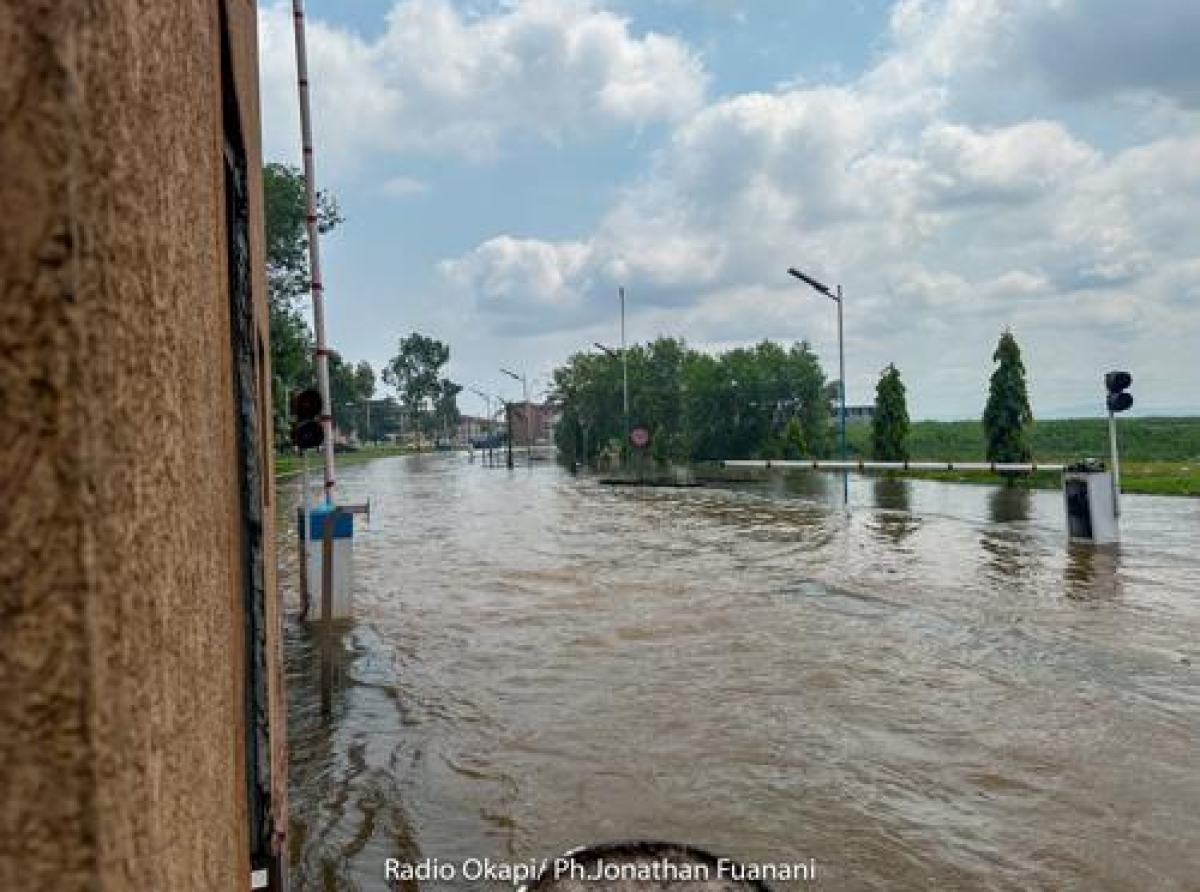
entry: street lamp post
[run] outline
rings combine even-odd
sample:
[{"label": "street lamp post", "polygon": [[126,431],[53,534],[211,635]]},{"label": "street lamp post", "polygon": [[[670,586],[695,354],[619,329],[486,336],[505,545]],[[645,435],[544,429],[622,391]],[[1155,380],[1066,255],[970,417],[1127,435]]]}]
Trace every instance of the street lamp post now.
[{"label": "street lamp post", "polygon": [[[484,430],[480,432],[487,437],[487,442],[490,443],[492,418],[491,409],[491,397],[487,394],[473,387],[467,388],[483,401],[485,409],[485,421]],[[491,449],[490,447],[486,450],[482,460],[487,464],[490,464]],[[471,449],[470,438],[468,434],[468,445]]]},{"label": "street lamp post", "polygon": [[[847,457],[846,428],[846,391],[843,322],[843,299],[841,285],[836,286],[836,292],[821,282],[794,268],[788,268],[788,273],[834,301],[837,307],[839,363],[839,405],[840,453],[843,462]],[[843,489],[844,501],[848,504],[848,471],[843,470]]]},{"label": "street lamp post", "polygon": [[[627,368],[627,355],[623,344],[621,353],[623,380],[623,410],[624,442],[622,446],[622,457],[628,445],[630,431],[629,398]],[[594,342],[594,346],[606,353],[610,358],[617,359],[617,351],[599,342]],[[624,345],[624,327],[622,323],[622,337]]]},{"label": "street lamp post", "polygon": [[485,415],[487,423],[489,437],[491,430],[492,417],[491,402],[492,398],[487,394],[473,387],[468,389],[483,400],[485,408]]},{"label": "street lamp post", "polygon": [[519,375],[502,367],[500,371],[504,374],[512,378],[521,382],[523,386],[524,408],[524,412],[526,425],[527,443],[527,462],[528,466],[532,467],[532,453],[533,441],[532,420],[530,408],[528,385],[527,379],[525,375]]},{"label": "street lamp post", "polygon": [[619,290],[621,329],[621,344],[623,387],[623,404],[626,446],[627,448],[630,434],[629,399],[627,352],[625,321],[625,292],[622,285]]}]

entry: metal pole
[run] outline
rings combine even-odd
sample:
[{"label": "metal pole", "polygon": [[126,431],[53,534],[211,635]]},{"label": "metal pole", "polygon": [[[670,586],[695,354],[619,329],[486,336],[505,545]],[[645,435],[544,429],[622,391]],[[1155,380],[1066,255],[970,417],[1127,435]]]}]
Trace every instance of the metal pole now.
[{"label": "metal pole", "polygon": [[513,457],[512,426],[512,412],[511,403],[505,402],[506,422],[507,458],[507,468],[511,470],[514,466]]},{"label": "metal pole", "polygon": [[1113,484],[1113,502],[1114,516],[1120,517],[1119,499],[1120,495],[1120,471],[1115,419],[1115,413],[1109,409],[1108,417],[1110,440],[1110,452],[1113,468],[1112,480]]},{"label": "metal pole", "polygon": [[[841,285],[839,283],[837,290],[838,333],[839,351],[839,371],[840,379],[839,383],[840,409],[840,457],[845,462],[847,455],[846,430],[846,390],[843,331],[843,302]],[[848,505],[848,471],[843,471],[843,490],[844,500]]]},{"label": "metal pole", "polygon": [[299,543],[300,573],[300,589],[302,605],[301,620],[307,619],[310,610],[311,598],[308,575],[309,559],[308,553],[309,545],[309,527],[310,523],[308,502],[309,480],[309,462],[307,450],[303,453],[302,492],[301,502],[297,509],[297,527]]},{"label": "metal pole", "polygon": [[336,519],[339,513],[336,508],[325,515],[322,533],[322,562],[321,595],[322,614],[321,629],[321,667],[320,676],[322,717],[330,717],[332,710],[332,659],[333,630],[332,607],[333,565],[333,539]]},{"label": "metal pole", "polygon": [[527,377],[522,375],[523,390],[525,405],[524,410],[525,414],[527,441],[527,466],[532,467],[533,432],[531,407],[529,396]]},{"label": "metal pole", "polygon": [[622,449],[623,456],[629,445],[630,426],[629,403],[628,372],[625,321],[625,294],[623,286],[619,288],[620,307],[621,339],[623,376],[623,393],[624,441]]},{"label": "metal pole", "polygon": [[310,265],[314,328],[316,344],[314,354],[318,383],[324,409],[320,419],[325,434],[323,447],[324,465],[324,496],[327,504],[333,504],[335,482],[332,405],[328,367],[328,351],[325,327],[323,291],[319,252],[319,237],[316,202],[314,154],[312,140],[304,16],[302,0],[293,0],[293,12],[302,136],[302,146],[306,199],[306,216]]}]

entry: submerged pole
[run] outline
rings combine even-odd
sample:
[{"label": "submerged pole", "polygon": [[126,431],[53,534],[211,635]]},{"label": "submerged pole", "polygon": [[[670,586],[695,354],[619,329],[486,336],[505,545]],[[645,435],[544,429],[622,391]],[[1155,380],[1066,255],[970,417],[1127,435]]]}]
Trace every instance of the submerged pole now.
[{"label": "submerged pole", "polygon": [[[842,288],[840,284],[836,287],[837,318],[838,328],[839,374],[839,396],[840,458],[844,463],[847,459],[846,416],[846,400],[845,361],[843,327],[843,303]],[[843,471],[843,501],[848,506],[848,471]]]},{"label": "submerged pole", "polygon": [[619,286],[622,368],[624,434],[622,453],[625,454],[629,447],[630,421],[628,370],[628,359],[625,323],[625,287]]},{"label": "submerged pole", "polygon": [[1120,469],[1118,447],[1115,419],[1115,413],[1109,409],[1108,416],[1108,421],[1110,441],[1110,450],[1112,465],[1113,499],[1113,515],[1120,517]]},{"label": "submerged pole", "polygon": [[336,522],[339,516],[339,512],[336,508],[324,515],[322,533],[321,602],[320,665],[321,709],[322,717],[329,717],[332,712],[333,662],[333,619],[332,615],[333,603],[333,541]]}]

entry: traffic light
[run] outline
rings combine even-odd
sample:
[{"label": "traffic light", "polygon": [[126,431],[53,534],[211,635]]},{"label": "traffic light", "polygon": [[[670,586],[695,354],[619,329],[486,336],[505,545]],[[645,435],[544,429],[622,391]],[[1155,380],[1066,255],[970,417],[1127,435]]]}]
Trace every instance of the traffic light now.
[{"label": "traffic light", "polygon": [[1124,392],[1132,385],[1132,377],[1130,373],[1125,371],[1110,371],[1105,376],[1104,380],[1107,391],[1107,407],[1110,412],[1122,412],[1128,410],[1133,404],[1133,399],[1130,393]]},{"label": "traffic light", "polygon": [[290,410],[293,420],[290,432],[290,438],[294,446],[301,451],[320,448],[324,440],[324,429],[319,419],[323,408],[323,403],[320,393],[315,389],[310,388],[294,393],[290,401]]}]

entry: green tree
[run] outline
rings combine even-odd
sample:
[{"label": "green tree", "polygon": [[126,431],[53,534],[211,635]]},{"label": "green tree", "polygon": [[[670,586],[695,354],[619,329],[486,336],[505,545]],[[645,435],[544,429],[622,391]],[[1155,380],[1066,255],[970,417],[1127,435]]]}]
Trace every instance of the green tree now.
[{"label": "green tree", "polygon": [[329,358],[330,391],[334,417],[340,430],[347,433],[353,432],[361,438],[367,438],[367,403],[374,393],[376,379],[372,368],[365,360],[354,365],[347,362],[335,351],[331,351]]},{"label": "green tree", "polygon": [[[263,169],[265,249],[269,306],[270,356],[274,387],[273,412],[277,441],[286,442],[288,393],[314,384],[312,356],[313,338],[308,325],[296,302],[307,295],[309,278],[304,176],[297,168],[270,162]],[[318,195],[318,227],[321,232],[329,232],[343,221],[334,199],[325,192]]]},{"label": "green tree", "polygon": [[1033,419],[1026,383],[1026,372],[1019,347],[1011,331],[1006,329],[1001,336],[993,357],[998,366],[991,376],[989,397],[983,415],[983,422],[987,447],[987,460],[995,462],[1029,462],[1032,454],[1027,438]]},{"label": "green tree", "polygon": [[381,442],[391,435],[400,433],[400,421],[402,410],[400,404],[391,396],[380,399],[369,400],[369,409],[366,414],[368,419],[366,439],[371,442]]},{"label": "green tree", "polygon": [[906,400],[906,391],[899,372],[893,364],[889,364],[881,376],[877,386],[874,414],[871,425],[871,452],[875,459],[885,461],[905,461],[909,459],[908,441],[909,421]]},{"label": "green tree", "polygon": [[[267,163],[263,169],[265,249],[269,293],[273,303],[286,304],[309,294],[309,268],[304,175],[298,168],[280,163]],[[317,214],[318,232],[325,234],[344,222],[335,199],[324,190],[317,194]]]},{"label": "green tree", "polygon": [[783,459],[790,460],[796,460],[801,459],[806,455],[807,449],[803,431],[798,417],[793,417],[788,420],[781,437],[778,452]]},{"label": "green tree", "polygon": [[[654,431],[654,457],[673,460],[766,457],[777,454],[789,425],[800,432],[793,440],[793,451],[821,454],[829,440],[829,411],[824,395],[824,372],[806,343],[786,347],[765,341],[751,348],[740,348],[715,356],[694,350],[678,339],[660,338],[650,344],[631,346],[627,353],[632,420]],[[556,435],[563,461],[592,461],[609,443],[624,443],[621,356],[580,352],[554,373],[554,398],[562,407],[562,417]]]},{"label": "green tree", "polygon": [[457,424],[457,410],[455,399],[461,388],[441,376],[441,370],[449,362],[450,350],[445,343],[422,334],[415,332],[400,341],[398,353],[383,370],[383,380],[395,388],[406,414],[421,431],[428,435],[436,433],[452,413]]},{"label": "green tree", "polygon": [[664,426],[660,424],[654,429],[650,445],[651,458],[658,465],[666,465],[671,455],[671,439]]},{"label": "green tree", "polygon": [[443,437],[452,437],[461,417],[460,411],[457,406],[457,396],[464,388],[448,379],[444,378],[440,380],[437,393],[434,399],[433,416],[436,429]]}]

